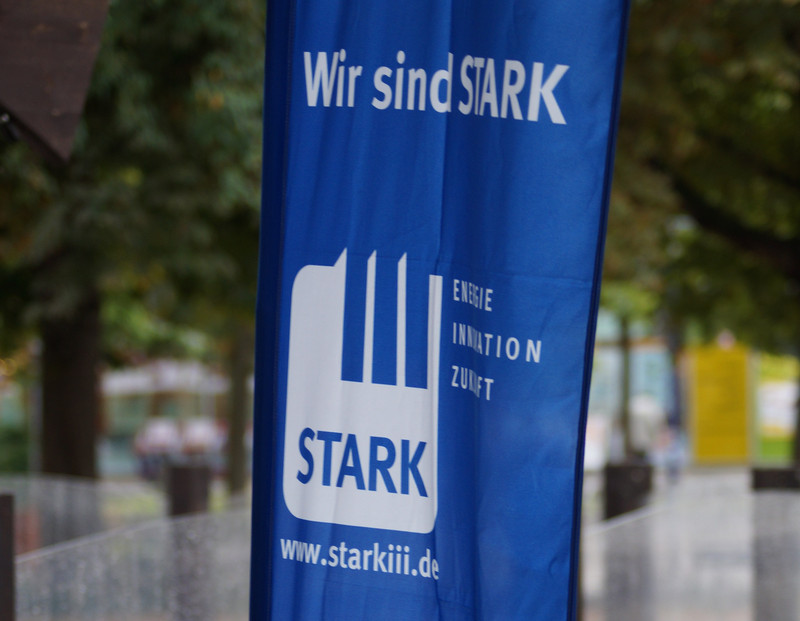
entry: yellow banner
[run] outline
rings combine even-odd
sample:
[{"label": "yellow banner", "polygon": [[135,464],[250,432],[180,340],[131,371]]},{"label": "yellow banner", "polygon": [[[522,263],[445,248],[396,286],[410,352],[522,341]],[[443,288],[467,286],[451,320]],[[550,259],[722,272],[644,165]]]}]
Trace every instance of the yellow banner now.
[{"label": "yellow banner", "polygon": [[741,346],[721,347],[714,345],[690,348],[691,388],[691,441],[695,464],[747,463],[749,457],[749,437],[748,414],[750,398],[748,364],[749,350]]}]

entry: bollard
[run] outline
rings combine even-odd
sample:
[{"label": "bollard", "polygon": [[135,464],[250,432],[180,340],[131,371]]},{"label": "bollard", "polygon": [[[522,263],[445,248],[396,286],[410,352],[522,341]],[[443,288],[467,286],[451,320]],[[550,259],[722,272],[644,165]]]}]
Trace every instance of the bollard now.
[{"label": "bollard", "polygon": [[[186,521],[176,521],[172,537],[176,606],[174,621],[210,621],[212,617],[211,608],[213,601],[209,599],[209,578],[211,555],[202,532],[190,531]],[[169,505],[169,516],[176,517],[205,512],[209,509],[209,492],[211,480],[211,469],[208,465],[182,464],[169,466],[167,473],[167,485]]]},{"label": "bollard", "polygon": [[0,619],[14,621],[15,617],[15,583],[14,546],[14,497],[9,494],[0,494]]},{"label": "bollard", "polygon": [[754,467],[751,471],[751,489],[757,492],[768,490],[795,490],[800,489],[800,472],[796,468],[788,467]]},{"label": "bollard", "polygon": [[649,463],[627,463],[606,464],[604,471],[604,518],[609,519],[630,511],[644,507],[652,490],[653,468]]},{"label": "bollard", "polygon": [[167,477],[169,508],[169,516],[174,517],[194,513],[207,511],[209,506],[209,492],[211,480],[211,471],[208,465],[181,464],[179,465],[171,465],[168,470]]}]

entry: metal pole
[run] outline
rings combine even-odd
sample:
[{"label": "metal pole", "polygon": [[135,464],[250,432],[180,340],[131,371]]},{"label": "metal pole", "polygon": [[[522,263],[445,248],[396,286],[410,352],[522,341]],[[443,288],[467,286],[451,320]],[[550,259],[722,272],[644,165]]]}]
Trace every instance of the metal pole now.
[{"label": "metal pole", "polygon": [[15,585],[14,544],[14,497],[9,494],[0,494],[0,619],[15,621]]}]

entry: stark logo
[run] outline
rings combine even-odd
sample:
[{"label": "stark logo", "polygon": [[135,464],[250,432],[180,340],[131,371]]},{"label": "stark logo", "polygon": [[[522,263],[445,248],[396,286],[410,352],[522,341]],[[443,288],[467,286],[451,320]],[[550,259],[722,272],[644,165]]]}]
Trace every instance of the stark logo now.
[{"label": "stark logo", "polygon": [[427,342],[427,388],[406,386],[406,317],[407,299],[407,258],[404,254],[397,265],[396,381],[394,385],[372,383],[375,329],[376,253],[368,258],[364,320],[363,375],[361,381],[342,380],[347,256],[346,249],[333,266],[307,265],[297,273],[292,288],[283,480],[283,495],[289,511],[298,518],[321,522],[423,533],[432,531],[437,513],[437,457],[438,393],[442,276],[428,275]]}]

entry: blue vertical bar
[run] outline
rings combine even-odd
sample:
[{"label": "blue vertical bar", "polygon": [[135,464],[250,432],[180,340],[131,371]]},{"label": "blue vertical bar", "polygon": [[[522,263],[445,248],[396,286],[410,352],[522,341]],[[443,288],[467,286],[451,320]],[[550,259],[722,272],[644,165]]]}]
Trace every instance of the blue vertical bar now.
[{"label": "blue vertical bar", "polygon": [[408,264],[406,313],[407,321],[406,383],[408,387],[427,388],[428,316],[429,286],[429,276],[421,266],[410,260]]},{"label": "blue vertical bar", "polygon": [[373,383],[392,385],[396,383],[397,337],[397,257],[377,254],[377,268],[375,310],[375,333],[373,353]]},{"label": "blue vertical bar", "polygon": [[367,263],[366,257],[360,255],[352,254],[347,257],[347,266],[345,296],[344,325],[343,330],[344,335],[342,357],[342,380],[358,382],[362,381],[363,368],[365,310],[366,293]]}]

